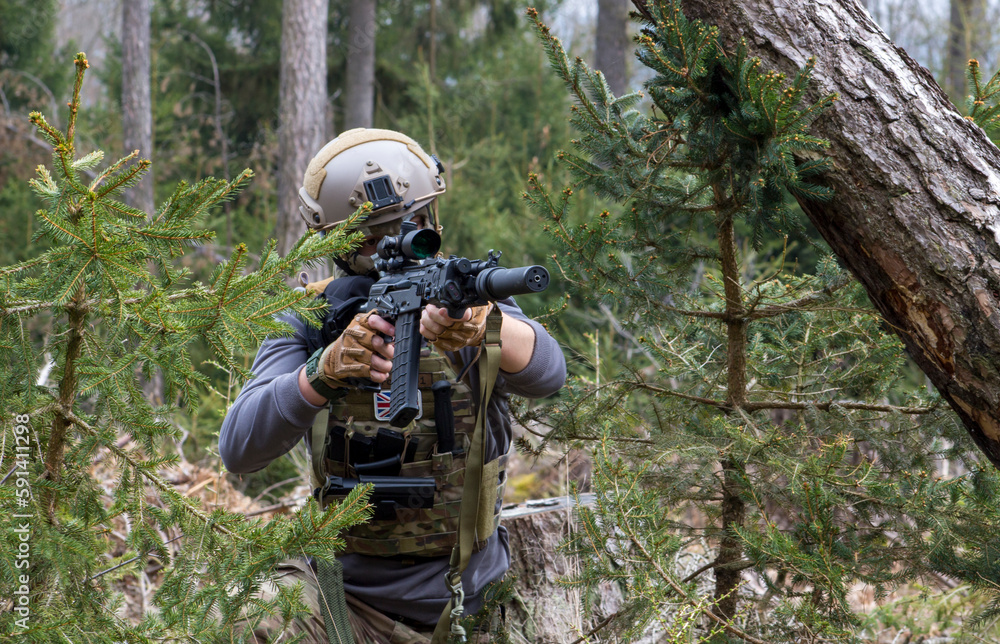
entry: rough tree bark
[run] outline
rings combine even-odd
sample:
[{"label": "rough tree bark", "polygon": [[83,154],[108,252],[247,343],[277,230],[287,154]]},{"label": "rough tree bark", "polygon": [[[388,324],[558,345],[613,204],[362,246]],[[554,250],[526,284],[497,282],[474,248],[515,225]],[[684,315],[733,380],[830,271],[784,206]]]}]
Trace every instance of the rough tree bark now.
[{"label": "rough tree bark", "polygon": [[376,0],[354,0],[351,4],[349,16],[349,36],[346,63],[344,130],[359,127],[371,128],[373,123],[375,66]]},{"label": "rough tree bark", "polygon": [[[506,625],[513,641],[543,644],[579,644],[582,635],[594,629],[617,611],[624,599],[620,590],[613,581],[603,582],[596,594],[588,598],[593,602],[591,615],[582,615],[579,589],[560,584],[559,580],[572,575],[580,565],[576,558],[560,551],[559,546],[575,520],[572,516],[574,501],[565,497],[526,502],[504,510],[502,521],[508,532],[511,556],[510,574],[514,576],[517,595],[508,612]],[[581,495],[584,505],[591,504],[593,495]]]},{"label": "rough tree bark", "polygon": [[327,85],[326,42],[328,18],[328,0],[285,0],[283,7],[280,74],[279,127],[278,217],[275,235],[280,253],[285,254],[306,230],[298,211],[298,193],[308,161],[325,143]]},{"label": "rough tree bark", "polygon": [[857,0],[734,0],[681,0],[686,15],[718,25],[722,39],[732,45],[741,36],[766,66],[792,74],[811,56],[817,57],[812,96],[834,92],[842,99],[814,124],[814,132],[830,140],[833,170],[823,179],[836,193],[829,203],[801,202],[804,211],[846,267],[861,281],[873,302],[922,369],[961,418],[976,443],[996,466],[1000,467],[1000,189],[1000,152],[977,126],[959,115],[926,69],[893,45]]},{"label": "rough tree bark", "polygon": [[627,18],[628,4],[625,0],[598,0],[598,9],[596,30],[595,62],[594,67],[602,71],[613,93],[617,96],[624,95],[626,88],[626,59],[629,49],[628,26]]},{"label": "rough tree bark", "polygon": [[[152,159],[152,119],[150,70],[151,0],[136,0],[123,3],[122,26],[122,102],[124,151],[127,155],[138,149],[142,158]],[[152,216],[154,212],[153,173],[151,168],[139,183],[125,193],[126,202]]]}]

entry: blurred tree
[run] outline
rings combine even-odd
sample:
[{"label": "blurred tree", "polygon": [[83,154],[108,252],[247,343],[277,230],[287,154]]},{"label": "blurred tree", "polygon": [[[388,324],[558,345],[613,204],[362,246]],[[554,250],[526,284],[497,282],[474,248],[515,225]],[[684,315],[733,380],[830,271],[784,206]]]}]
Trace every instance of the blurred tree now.
[{"label": "blurred tree", "polygon": [[964,68],[969,58],[975,58],[993,67],[1000,64],[1000,43],[989,26],[996,23],[1000,14],[1000,4],[995,0],[954,0],[934,2],[910,2],[906,0],[870,0],[864,4],[871,16],[895,44],[905,49],[908,54],[931,72],[959,109],[963,109],[967,93],[964,88]]},{"label": "blurred tree", "polygon": [[[240,164],[252,166],[259,178],[238,200],[225,205],[221,217],[209,223],[220,232],[221,245],[231,249],[235,236],[254,245],[262,242],[276,229],[277,122],[280,73],[281,3],[265,2],[230,3],[226,2],[195,3],[184,0],[157,0],[153,17],[154,83],[156,95],[154,119],[160,198],[166,197],[166,188],[186,176],[201,177],[212,175],[228,178]],[[205,249],[205,259],[212,261],[212,246]],[[114,82],[119,72],[113,69],[109,75]]]},{"label": "blurred tree", "polygon": [[31,209],[32,197],[26,183],[35,168],[49,157],[49,144],[36,135],[24,115],[28,110],[43,109],[51,113],[53,122],[63,123],[66,113],[64,92],[72,81],[72,75],[63,67],[50,63],[65,47],[55,41],[55,27],[58,3],[53,0],[9,0],[0,3],[0,151],[0,235],[7,243],[0,245],[0,263],[11,263],[31,257],[38,249],[39,242],[33,240],[34,229],[32,220],[21,213]]},{"label": "blurred tree", "polygon": [[[143,158],[153,159],[152,104],[150,82],[151,0],[137,0],[123,3],[122,20],[122,123],[125,155],[137,150]],[[154,217],[153,179],[152,172],[148,172],[142,179],[126,192],[126,203]]]},{"label": "blurred tree", "polygon": [[304,228],[298,209],[298,190],[309,161],[326,141],[327,60],[326,51],[328,2],[324,0],[285,0],[283,6],[278,131],[279,140],[277,225],[275,231],[279,252],[287,253],[302,235]]},{"label": "blurred tree", "polygon": [[344,92],[344,130],[360,127],[371,128],[373,123],[376,50],[376,0],[355,0],[349,6],[347,47]]},{"label": "blurred tree", "polygon": [[43,93],[42,100],[48,99],[53,102],[40,102],[32,106],[51,108],[55,97],[65,86],[70,78],[61,70],[51,64],[53,49],[58,49],[54,42],[55,19],[58,3],[54,0],[6,0],[0,3],[0,102],[5,112],[23,107],[23,94],[15,95],[12,89],[18,79],[27,82]]},{"label": "blurred tree", "polygon": [[[137,0],[122,3],[122,125],[125,157],[136,151],[142,157],[152,161],[153,153],[152,103],[150,82],[151,62],[150,53],[152,0]],[[153,171],[149,170],[123,193],[125,203],[147,214],[151,220],[156,216],[153,193],[154,181]],[[147,399],[154,404],[163,404],[164,384],[160,372],[154,372],[148,378],[142,377],[142,386]]]},{"label": "blurred tree", "polygon": [[947,46],[946,71],[942,86],[957,106],[963,109],[966,95],[966,68],[969,60],[979,56],[975,53],[985,51],[990,29],[986,20],[987,0],[950,0]]},{"label": "blurred tree", "polygon": [[627,16],[629,3],[625,0],[598,0],[597,21],[595,25],[596,41],[594,67],[603,73],[611,91],[616,95],[624,94],[627,86],[626,61],[631,49],[628,34]]}]

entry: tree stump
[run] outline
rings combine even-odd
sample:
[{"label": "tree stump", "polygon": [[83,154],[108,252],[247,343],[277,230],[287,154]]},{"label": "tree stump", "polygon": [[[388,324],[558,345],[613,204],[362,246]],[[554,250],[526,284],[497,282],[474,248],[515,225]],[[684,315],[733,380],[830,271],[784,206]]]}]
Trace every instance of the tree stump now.
[{"label": "tree stump", "polygon": [[[612,583],[602,584],[598,596],[589,598],[594,605],[590,617],[584,615],[579,589],[560,584],[560,580],[570,578],[578,569],[577,559],[560,551],[559,546],[576,523],[572,514],[577,501],[571,496],[527,502],[503,509],[503,524],[509,532],[511,553],[511,574],[515,575],[516,598],[507,616],[507,625],[512,641],[536,644],[572,644],[617,610],[622,598],[620,590]],[[593,504],[593,493],[580,496],[580,503]]]}]

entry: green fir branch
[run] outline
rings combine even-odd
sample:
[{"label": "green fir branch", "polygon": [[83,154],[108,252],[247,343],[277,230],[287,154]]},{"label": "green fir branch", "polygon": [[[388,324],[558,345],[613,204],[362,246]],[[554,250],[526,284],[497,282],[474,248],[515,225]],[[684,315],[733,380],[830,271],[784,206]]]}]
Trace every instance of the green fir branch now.
[{"label": "green fir branch", "polygon": [[[162,375],[165,401],[183,400],[192,410],[212,383],[193,366],[188,346],[199,337],[216,353],[209,361],[246,376],[239,353],[252,350],[266,335],[291,331],[277,316],[286,311],[303,315],[317,306],[287,286],[284,279],[302,265],[319,261],[348,247],[341,234],[311,235],[281,258],[271,242],[263,248],[261,271],[248,270],[246,245],[240,245],[207,282],[200,282],[179,262],[191,247],[212,237],[201,225],[213,206],[233,198],[252,176],[248,170],[230,182],[208,179],[192,185],[182,183],[152,218],[112,198],[141,177],[145,164],[123,158],[101,170],[101,152],[77,159],[72,146],[85,58],[80,56],[68,130],[63,135],[38,114],[31,115],[41,135],[54,145],[51,171],[41,167],[30,185],[44,205],[34,216],[35,238],[51,246],[37,257],[0,270],[0,350],[10,368],[0,381],[0,411],[31,415],[33,453],[30,463],[34,511],[44,520],[33,528],[32,570],[32,624],[46,624],[18,635],[27,641],[40,641],[57,631],[84,640],[172,641],[177,638],[230,639],[243,620],[277,610],[300,615],[303,607],[286,589],[272,603],[253,600],[279,560],[302,553],[329,555],[343,545],[336,533],[366,517],[367,502],[361,489],[345,504],[322,513],[314,503],[299,515],[271,522],[270,532],[232,513],[205,511],[162,479],[161,470],[176,465],[174,406],[150,406],[136,376]],[[150,557],[163,564],[165,582],[153,596],[158,609],[133,626],[119,619],[110,584],[143,568]],[[109,556],[117,546],[104,535],[125,519],[131,525],[123,543],[130,555]],[[109,492],[92,477],[96,462],[111,479]],[[80,184],[79,173],[93,169],[97,177],[88,189]],[[11,561],[10,540],[0,540],[0,562]],[[120,434],[129,435],[137,447],[125,449],[118,443]],[[124,567],[95,576],[109,560]],[[181,547],[170,548],[170,532],[180,532]],[[53,375],[38,378],[50,356]],[[9,486],[0,485],[0,498],[7,508]],[[0,563],[0,578],[7,579],[13,567]],[[12,454],[5,442],[0,464]],[[222,607],[209,617],[198,610]]]},{"label": "green fir branch", "polygon": [[972,91],[967,100],[966,110],[971,120],[984,130],[996,142],[998,138],[998,127],[1000,127],[1000,83],[1000,71],[994,74],[987,83],[983,84],[979,63],[975,58],[968,61],[966,73],[969,85]]}]

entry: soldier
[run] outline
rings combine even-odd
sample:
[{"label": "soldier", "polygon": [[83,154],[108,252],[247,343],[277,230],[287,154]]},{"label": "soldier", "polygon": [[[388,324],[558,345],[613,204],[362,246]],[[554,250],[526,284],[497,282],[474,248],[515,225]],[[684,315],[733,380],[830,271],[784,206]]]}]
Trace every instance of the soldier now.
[{"label": "soldier", "polygon": [[[320,487],[330,474],[348,479],[361,475],[396,476],[429,484],[434,496],[430,507],[378,506],[374,520],[348,530],[346,551],[333,562],[289,562],[287,581],[299,579],[306,583],[306,598],[318,608],[311,622],[299,625],[313,641],[344,641],[335,609],[321,610],[319,606],[335,603],[341,592],[356,643],[447,641],[450,609],[463,606],[466,615],[479,611],[485,586],[503,576],[511,563],[506,531],[499,523],[506,463],[513,438],[507,403],[510,393],[534,399],[554,394],[565,381],[565,361],[556,341],[536,322],[527,318],[511,299],[468,309],[462,319],[453,319],[443,310],[429,304],[421,314],[420,333],[425,340],[420,358],[421,415],[404,429],[389,426],[385,414],[387,389],[373,392],[352,386],[359,377],[386,384],[394,355],[393,324],[373,313],[351,316],[378,276],[372,257],[380,238],[399,233],[403,220],[440,231],[434,200],[446,190],[442,166],[409,137],[394,131],[360,128],[343,133],[320,150],[310,163],[300,190],[301,213],[309,227],[323,232],[341,225],[363,202],[372,201],[373,210],[358,230],[365,234],[365,243],[345,257],[337,257],[334,277],[306,288],[325,296],[331,305],[326,324],[318,331],[291,315],[284,319],[296,329],[292,337],[265,340],[252,367],[254,378],[246,384],[227,415],[220,433],[220,454],[230,472],[255,472],[292,448],[304,436],[311,450],[313,483]],[[468,472],[482,472],[473,482],[482,491],[477,502],[463,501]],[[478,431],[484,456],[469,455]],[[474,534],[459,537],[459,525],[475,524]],[[434,413],[444,395],[452,414]],[[483,349],[500,343],[499,361]],[[495,386],[483,396],[482,384],[492,381],[495,372]]]}]

